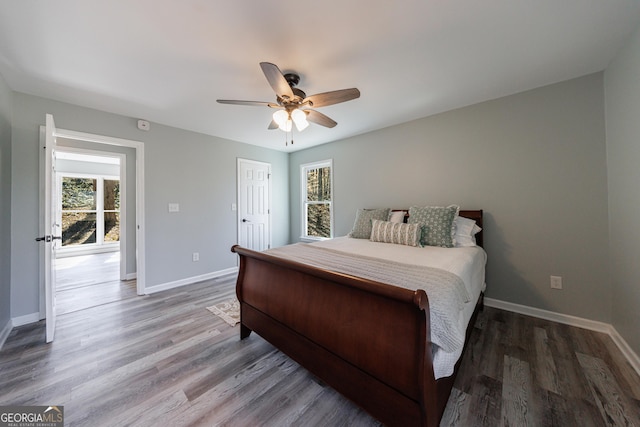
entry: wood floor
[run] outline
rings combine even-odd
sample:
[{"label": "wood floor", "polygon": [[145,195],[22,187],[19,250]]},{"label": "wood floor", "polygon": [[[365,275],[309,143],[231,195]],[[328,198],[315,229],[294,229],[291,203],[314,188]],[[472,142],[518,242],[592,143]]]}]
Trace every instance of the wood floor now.
[{"label": "wood floor", "polygon": [[56,309],[58,314],[63,314],[117,301],[136,296],[136,281],[120,281],[120,252],[108,252],[106,253],[60,258],[56,260]]},{"label": "wood floor", "polygon": [[[210,426],[215,425],[238,426],[377,426],[378,422],[319,381],[255,334],[239,342],[239,326],[231,327],[204,308],[234,297],[234,277],[227,277],[147,296],[127,298],[58,316],[56,340],[48,345],[44,343],[45,328],[43,322],[14,328],[0,353],[0,405],[64,405],[66,426]],[[606,335],[532,318],[487,307],[480,315],[475,327],[441,426],[453,426],[640,426],[640,379]]]}]

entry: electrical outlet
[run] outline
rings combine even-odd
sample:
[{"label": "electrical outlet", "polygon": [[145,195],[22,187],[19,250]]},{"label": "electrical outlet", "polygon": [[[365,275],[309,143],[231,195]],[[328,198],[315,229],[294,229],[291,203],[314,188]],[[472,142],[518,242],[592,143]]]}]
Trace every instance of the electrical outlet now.
[{"label": "electrical outlet", "polygon": [[194,262],[198,262],[199,260],[199,254],[198,252],[194,252],[192,255],[192,261]]},{"label": "electrical outlet", "polygon": [[560,276],[550,276],[550,287],[553,289],[562,289],[562,277]]}]

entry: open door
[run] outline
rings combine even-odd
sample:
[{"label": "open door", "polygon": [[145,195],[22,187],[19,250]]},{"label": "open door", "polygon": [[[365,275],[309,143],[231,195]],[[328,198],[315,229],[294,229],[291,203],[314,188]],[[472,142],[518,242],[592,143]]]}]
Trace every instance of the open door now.
[{"label": "open door", "polygon": [[58,243],[61,238],[60,225],[56,223],[56,210],[58,205],[55,176],[56,130],[53,115],[47,114],[46,118],[44,147],[45,153],[44,170],[42,171],[44,178],[44,193],[45,198],[44,213],[44,235],[35,239],[45,245],[43,261],[45,298],[46,343],[52,342],[54,338],[56,319],[56,293],[55,268],[56,250]]}]

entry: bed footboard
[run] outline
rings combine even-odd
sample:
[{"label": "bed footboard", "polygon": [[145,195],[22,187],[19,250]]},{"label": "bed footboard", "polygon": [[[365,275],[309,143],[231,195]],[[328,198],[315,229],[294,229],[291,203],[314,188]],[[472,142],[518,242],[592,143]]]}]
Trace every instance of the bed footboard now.
[{"label": "bed footboard", "polygon": [[364,279],[324,270],[235,246],[231,249],[240,255],[240,266],[236,289],[241,309],[241,338],[246,338],[253,330],[332,387],[387,425],[437,426],[441,415],[438,405],[437,387],[433,372],[429,325],[429,307],[426,293],[422,290],[412,291]]}]

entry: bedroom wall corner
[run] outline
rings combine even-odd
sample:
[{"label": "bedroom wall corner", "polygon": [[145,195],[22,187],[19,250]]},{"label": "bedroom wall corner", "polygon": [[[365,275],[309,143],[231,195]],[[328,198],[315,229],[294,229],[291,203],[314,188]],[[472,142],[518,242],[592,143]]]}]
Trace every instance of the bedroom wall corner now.
[{"label": "bedroom wall corner", "polygon": [[640,239],[640,230],[637,220],[640,215],[640,195],[638,188],[640,181],[640,146],[638,142],[640,138],[640,66],[640,26],[609,65],[605,72],[606,117],[609,225],[610,233],[609,247],[612,283],[612,324],[636,354],[640,356],[640,335],[638,327],[640,323],[640,265],[638,261],[638,243]]},{"label": "bedroom wall corner", "polygon": [[3,336],[6,329],[11,329],[11,240],[11,189],[12,185],[11,174],[12,138],[13,104],[13,92],[0,74],[0,349],[4,341]]}]

